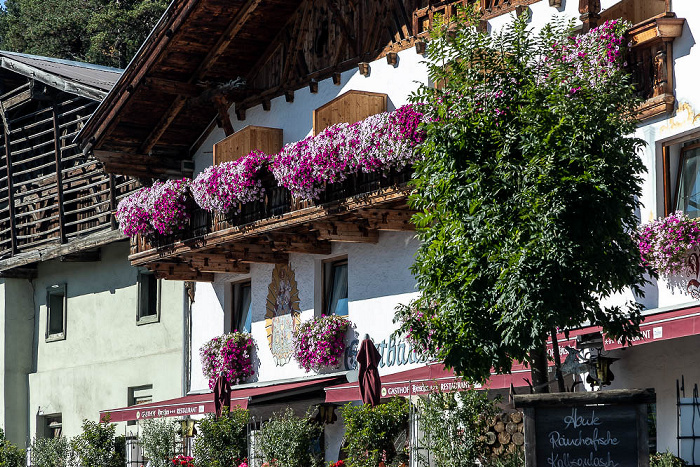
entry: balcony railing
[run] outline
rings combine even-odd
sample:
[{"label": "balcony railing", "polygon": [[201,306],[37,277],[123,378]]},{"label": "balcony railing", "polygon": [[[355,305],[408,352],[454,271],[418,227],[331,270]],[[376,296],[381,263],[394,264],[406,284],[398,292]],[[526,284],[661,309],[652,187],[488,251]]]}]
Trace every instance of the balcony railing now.
[{"label": "balcony railing", "polygon": [[[379,173],[361,173],[349,177],[343,182],[328,184],[318,200],[301,200],[293,198],[288,189],[278,186],[271,176],[262,180],[266,195],[264,200],[243,204],[237,209],[224,214],[212,214],[193,204],[187,227],[172,235],[138,236],[132,239],[131,252],[134,264],[144,264],[152,260],[179,256],[178,246],[186,245],[188,251],[209,248],[209,238],[228,232],[247,238],[256,236],[261,225],[269,236],[290,226],[290,221],[297,226],[302,222],[300,214],[307,214],[306,233],[313,228],[312,222],[325,222],[347,213],[350,204],[360,210],[376,207],[377,203],[384,205],[389,202],[392,208],[405,209],[406,184],[411,178],[412,168],[398,172],[392,172],[387,175]],[[365,222],[367,230],[380,229],[382,223],[387,230],[411,230],[410,214],[401,217],[397,224],[394,214],[387,214],[378,219]],[[360,221],[357,225],[361,231],[363,225]],[[364,213],[370,217],[377,213]]]}]

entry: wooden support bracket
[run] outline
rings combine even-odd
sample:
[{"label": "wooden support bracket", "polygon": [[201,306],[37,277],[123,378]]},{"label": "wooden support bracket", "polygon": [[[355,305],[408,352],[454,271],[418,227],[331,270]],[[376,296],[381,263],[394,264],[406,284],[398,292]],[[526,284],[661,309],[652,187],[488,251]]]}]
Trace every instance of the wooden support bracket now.
[{"label": "wooden support bracket", "polygon": [[284,93],[285,97],[285,101],[289,103],[293,103],[294,101],[294,90],[286,90]]},{"label": "wooden support bracket", "polygon": [[252,244],[233,244],[224,246],[228,256],[232,259],[242,263],[265,263],[274,264],[287,263],[289,260],[288,254],[274,251],[268,245]]},{"label": "wooden support bracket", "polygon": [[386,56],[387,62],[389,65],[393,66],[397,66],[398,62],[398,54],[395,52],[388,52]]},{"label": "wooden support bracket", "polygon": [[359,71],[362,76],[369,76],[370,72],[370,67],[369,63],[365,62],[359,62],[358,65]]},{"label": "wooden support bracket", "polygon": [[327,255],[331,253],[331,242],[319,240],[315,235],[305,234],[283,233],[266,233],[263,237],[266,241],[270,242],[273,250],[289,253],[295,253],[316,254]]},{"label": "wooden support bracket", "polygon": [[425,41],[419,40],[415,42],[415,49],[417,54],[421,55],[425,54],[427,45]]},{"label": "wooden support bracket", "polygon": [[231,259],[230,255],[222,254],[211,254],[204,252],[205,253],[200,253],[189,255],[188,263],[191,268],[196,269],[202,272],[223,273],[234,273],[247,274],[250,272],[250,268],[249,264],[245,264],[232,259]]},{"label": "wooden support bracket", "polygon": [[156,262],[145,264],[145,267],[155,273],[156,277],[160,279],[207,282],[213,282],[214,278],[214,273],[205,273],[191,268],[187,263]]},{"label": "wooden support bracket", "polygon": [[370,229],[393,231],[415,231],[415,226],[411,221],[411,216],[417,212],[410,210],[388,209],[361,209],[357,211],[358,215],[367,221]]},{"label": "wooden support bracket", "polygon": [[311,80],[309,83],[309,87],[310,93],[314,94],[318,93],[318,87],[319,85],[317,80]]}]

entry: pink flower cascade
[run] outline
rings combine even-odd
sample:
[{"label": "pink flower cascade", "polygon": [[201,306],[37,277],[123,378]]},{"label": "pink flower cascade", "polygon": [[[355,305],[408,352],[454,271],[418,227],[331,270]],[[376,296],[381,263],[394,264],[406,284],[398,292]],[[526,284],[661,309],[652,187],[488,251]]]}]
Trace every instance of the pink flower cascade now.
[{"label": "pink flower cascade", "polygon": [[162,182],[157,181],[150,187],[144,187],[120,201],[117,208],[116,215],[121,231],[126,235],[132,237],[138,234],[151,235],[157,232],[162,235],[172,234],[186,227],[191,216],[187,201],[189,197],[189,181],[185,179]]},{"label": "pink flower cascade", "polygon": [[294,346],[295,356],[300,366],[308,372],[312,369],[316,371],[326,368],[338,368],[345,350],[345,335],[351,323],[347,318],[335,315],[329,315],[303,322],[294,332]]},{"label": "pink flower cascade", "polygon": [[548,74],[551,70],[552,61],[557,60],[569,64],[573,69],[568,75],[574,79],[566,79],[560,82],[571,96],[583,89],[576,83],[583,82],[593,90],[610,82],[627,64],[624,60],[626,50],[628,46],[624,37],[625,31],[629,29],[630,23],[618,20],[610,20],[584,34],[570,37],[568,42],[554,45],[551,57],[544,57],[544,68]]},{"label": "pink flower cascade", "polygon": [[219,376],[223,374],[230,385],[238,384],[254,374],[252,363],[252,352],[254,344],[250,334],[243,332],[234,332],[213,338],[200,349],[200,356],[204,375],[209,379],[209,386],[212,390]]},{"label": "pink flower cascade", "polygon": [[260,177],[260,172],[266,168],[270,160],[269,156],[260,151],[254,151],[235,161],[222,163],[207,168],[194,179],[191,184],[192,193],[197,204],[205,210],[212,212],[226,213],[233,210],[240,210],[240,205],[253,201],[264,200],[265,193]]},{"label": "pink flower cascade", "polygon": [[290,190],[293,196],[306,199],[318,198],[325,184],[343,181],[350,175],[361,171],[367,173],[380,171],[387,172],[392,169],[399,170],[415,162],[419,156],[414,150],[415,146],[424,140],[424,135],[418,128],[423,118],[421,106],[405,105],[394,111],[381,113],[352,124],[342,123],[329,127],[317,135],[285,146],[273,159],[271,169],[278,183]]},{"label": "pink flower cascade", "polygon": [[686,257],[689,250],[700,246],[700,219],[690,219],[680,211],[646,224],[641,227],[638,233],[638,242],[643,264],[657,270],[660,274],[668,276],[680,273]]},{"label": "pink flower cascade", "polygon": [[138,234],[148,235],[153,233],[153,228],[150,222],[150,213],[148,207],[148,196],[150,188],[144,187],[124,198],[119,203],[115,215],[120,227],[122,233],[132,238]]}]

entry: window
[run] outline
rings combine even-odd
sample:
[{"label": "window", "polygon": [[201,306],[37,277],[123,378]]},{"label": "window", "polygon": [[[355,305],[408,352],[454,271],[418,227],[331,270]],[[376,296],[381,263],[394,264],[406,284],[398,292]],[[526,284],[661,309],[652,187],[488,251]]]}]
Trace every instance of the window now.
[{"label": "window", "polygon": [[[128,388],[128,406],[139,405],[149,403],[153,401],[152,392],[153,388],[152,384],[150,385],[146,385],[131,387]],[[137,421],[128,421],[126,425],[135,425]]]},{"label": "window", "polygon": [[38,417],[39,419],[37,425],[37,438],[59,438],[62,433],[62,414],[58,413],[59,414],[43,415]]},{"label": "window", "polygon": [[251,307],[251,282],[249,281],[232,284],[233,292],[233,308],[232,306],[233,314],[231,323],[232,331],[244,331],[250,333],[251,331],[252,312]]},{"label": "window", "polygon": [[686,144],[681,150],[681,154],[679,168],[679,174],[677,184],[677,191],[675,205],[675,210],[683,211],[687,215],[692,218],[700,217],[700,178],[698,175],[700,168],[700,143]]},{"label": "window", "polygon": [[66,305],[66,284],[58,284],[47,287],[47,298],[46,302],[47,312],[47,323],[45,336],[47,341],[60,340],[65,339]]},{"label": "window", "polygon": [[348,264],[347,259],[343,259],[324,263],[323,268],[323,313],[326,315],[348,315]]},{"label": "window", "polygon": [[160,281],[153,272],[140,272],[138,276],[138,299],[137,324],[145,324],[159,321],[160,307]]}]

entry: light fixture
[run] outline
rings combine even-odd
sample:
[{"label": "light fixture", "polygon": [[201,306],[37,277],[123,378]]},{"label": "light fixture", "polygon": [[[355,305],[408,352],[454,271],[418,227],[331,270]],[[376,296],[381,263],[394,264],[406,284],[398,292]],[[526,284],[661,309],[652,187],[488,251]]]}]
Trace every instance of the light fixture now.
[{"label": "light fixture", "polygon": [[588,358],[583,363],[588,366],[588,375],[586,378],[586,382],[593,387],[601,388],[604,386],[609,386],[614,379],[614,375],[610,368],[611,364],[620,359],[607,356],[604,350],[604,343],[602,334],[599,332],[577,336],[577,349],[588,350]]}]

